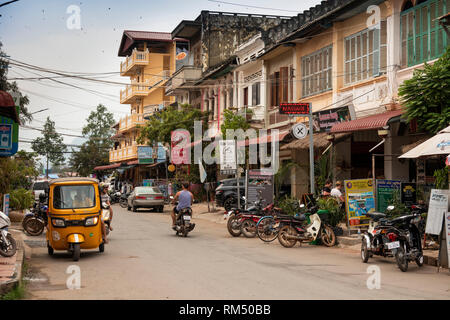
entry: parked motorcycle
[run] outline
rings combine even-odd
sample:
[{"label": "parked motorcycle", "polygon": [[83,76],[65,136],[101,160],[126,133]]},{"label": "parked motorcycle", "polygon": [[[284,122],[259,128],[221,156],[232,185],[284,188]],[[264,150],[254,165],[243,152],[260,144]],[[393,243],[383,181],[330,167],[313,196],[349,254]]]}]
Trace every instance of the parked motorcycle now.
[{"label": "parked motorcycle", "polygon": [[128,197],[130,193],[123,193],[125,194],[121,194],[120,197],[119,203],[122,208],[127,208],[128,206]]},{"label": "parked motorcycle", "polygon": [[[336,241],[336,237],[332,227],[325,221],[326,217],[322,214],[323,222],[318,213],[318,208],[314,207],[308,212],[299,214],[298,216],[283,216],[280,222],[281,227],[278,233],[278,239],[281,245],[287,248],[291,248],[299,241],[300,243],[305,242],[310,242],[319,239],[326,246],[330,247],[335,245]],[[310,223],[307,222],[309,216]],[[302,204],[302,209],[305,207]]]},{"label": "parked motorcycle", "polygon": [[17,250],[17,245],[15,240],[11,234],[7,229],[11,224],[11,222],[8,216],[2,212],[0,210],[0,230],[1,234],[0,239],[0,255],[4,256],[5,257],[9,257],[14,256]]},{"label": "parked motorcycle", "polygon": [[111,221],[110,218],[111,216],[110,211],[110,207],[106,202],[102,202],[101,207],[101,209],[102,219],[105,225],[106,230],[106,234],[107,236],[110,232],[111,231],[110,226]]},{"label": "parked motorcycle", "polygon": [[[179,236],[187,237],[188,233],[192,231],[195,227],[195,223],[192,223],[192,210],[189,206],[189,208],[185,208],[180,210],[180,212],[176,215],[175,226],[172,228],[176,231],[176,235]],[[173,195],[169,198],[173,200]],[[175,206],[178,204],[176,201]]]},{"label": "parked motorcycle", "polygon": [[[363,234],[361,248],[361,257],[363,262],[367,263],[370,257],[377,255],[385,257],[392,257],[396,255],[398,248],[400,248],[400,244],[399,240],[400,232],[387,217],[386,213],[375,212],[371,213],[366,213],[365,215],[370,218],[368,231]],[[387,210],[390,211],[395,208],[392,206],[388,206]],[[364,209],[364,206],[360,206]]]},{"label": "parked motorcycle", "polygon": [[113,204],[120,203],[121,197],[121,193],[118,191],[114,191],[116,192],[111,192],[110,195],[110,201],[111,205]]},{"label": "parked motorcycle", "polygon": [[45,204],[46,198],[45,194],[41,194],[39,197],[39,202],[35,202],[32,210],[27,212],[22,222],[22,227],[26,233],[32,236],[38,236],[42,234],[47,223],[47,214],[48,206]]}]

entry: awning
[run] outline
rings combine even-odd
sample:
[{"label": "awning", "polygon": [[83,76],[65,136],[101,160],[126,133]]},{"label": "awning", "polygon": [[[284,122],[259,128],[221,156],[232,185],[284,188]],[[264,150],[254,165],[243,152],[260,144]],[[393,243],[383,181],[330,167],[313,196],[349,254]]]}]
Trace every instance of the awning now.
[{"label": "awning", "polygon": [[[303,149],[307,150],[309,147],[310,140],[309,135],[303,139],[299,140],[295,140],[287,144],[280,148],[280,150]],[[330,141],[326,140],[329,133],[324,132],[322,133],[315,133],[313,136],[314,148],[318,149],[322,149],[327,147],[330,145]],[[333,142],[336,143],[346,139],[351,135],[348,133],[340,133],[334,135],[335,137]]]},{"label": "awning", "polygon": [[133,160],[135,161],[131,161],[126,164],[129,166],[138,165],[139,164],[139,160]]},{"label": "awning", "polygon": [[330,133],[341,133],[358,131],[371,130],[379,129],[385,126],[394,121],[399,120],[403,112],[402,110],[397,110],[393,111],[388,111],[383,113],[370,116],[346,122],[339,123],[335,125],[331,128]]},{"label": "awning", "polygon": [[[271,143],[272,141],[272,136],[273,135],[269,134],[263,137],[255,138],[254,138],[243,141],[238,141],[238,146],[247,146],[255,144],[264,143]],[[283,139],[291,132],[289,131],[284,131],[279,133],[277,142],[283,141]]]},{"label": "awning", "polygon": [[150,168],[155,167],[159,165],[164,164],[167,162],[165,161],[161,162],[157,162],[153,164],[147,166],[145,167]]},{"label": "awning", "polygon": [[437,134],[399,157],[400,158],[418,158],[424,156],[441,155],[445,155],[450,154],[450,126],[443,130],[442,130]]},{"label": "awning", "polygon": [[19,123],[19,116],[18,116],[14,101],[11,95],[8,93],[4,91],[0,90],[0,115],[9,118],[18,123]]},{"label": "awning", "polygon": [[120,167],[120,163],[117,163],[113,164],[101,166],[98,166],[93,169],[96,171],[100,171],[114,169]]}]

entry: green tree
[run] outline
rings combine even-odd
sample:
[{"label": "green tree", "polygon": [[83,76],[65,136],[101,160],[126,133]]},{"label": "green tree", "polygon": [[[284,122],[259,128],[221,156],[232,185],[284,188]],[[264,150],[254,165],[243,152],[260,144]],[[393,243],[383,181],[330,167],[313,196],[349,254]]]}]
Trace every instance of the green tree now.
[{"label": "green tree", "polygon": [[109,150],[112,148],[113,144],[111,137],[114,133],[114,129],[111,127],[114,125],[115,121],[112,113],[108,112],[107,108],[103,105],[99,104],[96,109],[96,111],[92,111],[86,120],[87,124],[83,127],[82,134],[88,138],[88,141],[82,144],[79,150],[73,152],[70,162],[74,170],[81,176],[87,176],[93,172],[95,167],[108,164],[109,162]]},{"label": "green tree", "polygon": [[7,77],[9,65],[9,62],[3,57],[6,57],[6,53],[2,49],[2,44],[0,41],[0,90],[6,91],[13,94],[17,95],[19,98],[19,108],[20,112],[19,116],[21,123],[31,122],[32,116],[27,107],[29,100],[27,96],[22,95],[19,90],[16,82],[11,82],[7,81]]},{"label": "green tree", "polygon": [[406,110],[406,115],[408,122],[416,118],[419,129],[429,132],[434,134],[448,126],[450,122],[450,45],[443,56],[432,65],[425,64],[424,68],[415,70],[413,77],[402,84],[399,89],[399,93],[402,103]]},{"label": "green tree", "polygon": [[66,150],[66,146],[63,142],[63,139],[61,135],[55,131],[55,122],[51,121],[48,116],[42,132],[42,137],[39,137],[32,141],[32,149],[39,155],[46,157],[46,175],[48,179],[48,175],[49,163],[55,165],[59,165],[63,163],[65,159],[64,154]]},{"label": "green tree", "polygon": [[224,121],[221,127],[222,135],[225,139],[226,135],[226,131],[229,130],[234,130],[241,129],[245,131],[246,130],[250,128],[250,126],[245,117],[242,116],[238,114],[236,114],[232,111],[228,109],[226,109],[223,114],[224,120]]},{"label": "green tree", "polygon": [[153,145],[159,142],[170,144],[171,140],[171,132],[178,129],[185,129],[189,131],[192,137],[194,133],[194,122],[206,120],[208,117],[208,112],[204,112],[187,104],[182,105],[179,111],[177,107],[168,107],[151,115],[146,123],[144,127],[140,127],[140,134],[138,140],[138,144],[146,144]]},{"label": "green tree", "polygon": [[32,179],[36,177],[38,173],[35,167],[36,159],[32,153],[27,153],[24,151],[20,151],[13,157],[0,157],[0,175],[3,179],[0,179],[0,194],[10,193],[13,190],[22,188],[27,189],[31,188]]}]

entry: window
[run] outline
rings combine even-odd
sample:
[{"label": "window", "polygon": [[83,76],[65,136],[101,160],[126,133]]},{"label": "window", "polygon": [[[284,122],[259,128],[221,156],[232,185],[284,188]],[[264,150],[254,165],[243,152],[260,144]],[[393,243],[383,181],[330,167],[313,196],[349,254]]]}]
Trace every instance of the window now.
[{"label": "window", "polygon": [[252,106],[256,106],[260,105],[260,82],[257,82],[252,85]]},{"label": "window", "polygon": [[404,10],[401,14],[401,28],[402,50],[402,68],[416,65],[437,58],[444,53],[446,46],[449,44],[447,35],[437,19],[447,13],[450,8],[450,0],[432,0],[417,5],[413,7],[409,5],[405,6]]},{"label": "window", "polygon": [[287,102],[291,102],[290,100],[292,95],[293,87],[291,84],[292,78],[289,67],[281,67],[279,72],[275,72],[269,76],[270,94],[270,98],[271,106],[278,106],[282,103]]},{"label": "window", "polygon": [[346,38],[345,39],[345,72],[344,83],[349,84],[368,79],[386,73],[387,63],[387,46],[386,21],[381,21],[379,28],[367,29]]},{"label": "window", "polygon": [[327,91],[332,89],[332,46],[329,46],[302,58],[301,64],[302,68],[302,96],[305,97]]},{"label": "window", "polygon": [[54,208],[59,209],[86,208],[90,208],[95,206],[95,190],[93,185],[73,185],[69,186],[55,186],[53,193],[54,198],[53,203]]},{"label": "window", "polygon": [[248,87],[246,87],[247,88],[244,88],[243,93],[244,97],[243,95],[244,101],[244,106],[248,106]]}]

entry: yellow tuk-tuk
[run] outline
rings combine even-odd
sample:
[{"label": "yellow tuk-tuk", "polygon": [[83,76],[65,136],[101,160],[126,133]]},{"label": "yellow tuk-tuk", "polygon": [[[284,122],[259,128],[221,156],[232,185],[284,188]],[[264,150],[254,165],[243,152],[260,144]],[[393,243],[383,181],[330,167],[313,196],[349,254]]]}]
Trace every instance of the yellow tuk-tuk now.
[{"label": "yellow tuk-tuk", "polygon": [[104,251],[104,244],[102,235],[101,218],[101,203],[97,179],[88,178],[70,177],[51,180],[49,184],[48,197],[48,225],[46,234],[48,251],[49,255],[53,255],[54,250],[67,250],[72,253],[73,260],[78,262],[80,255],[80,249],[94,249],[99,248],[100,253]]}]

